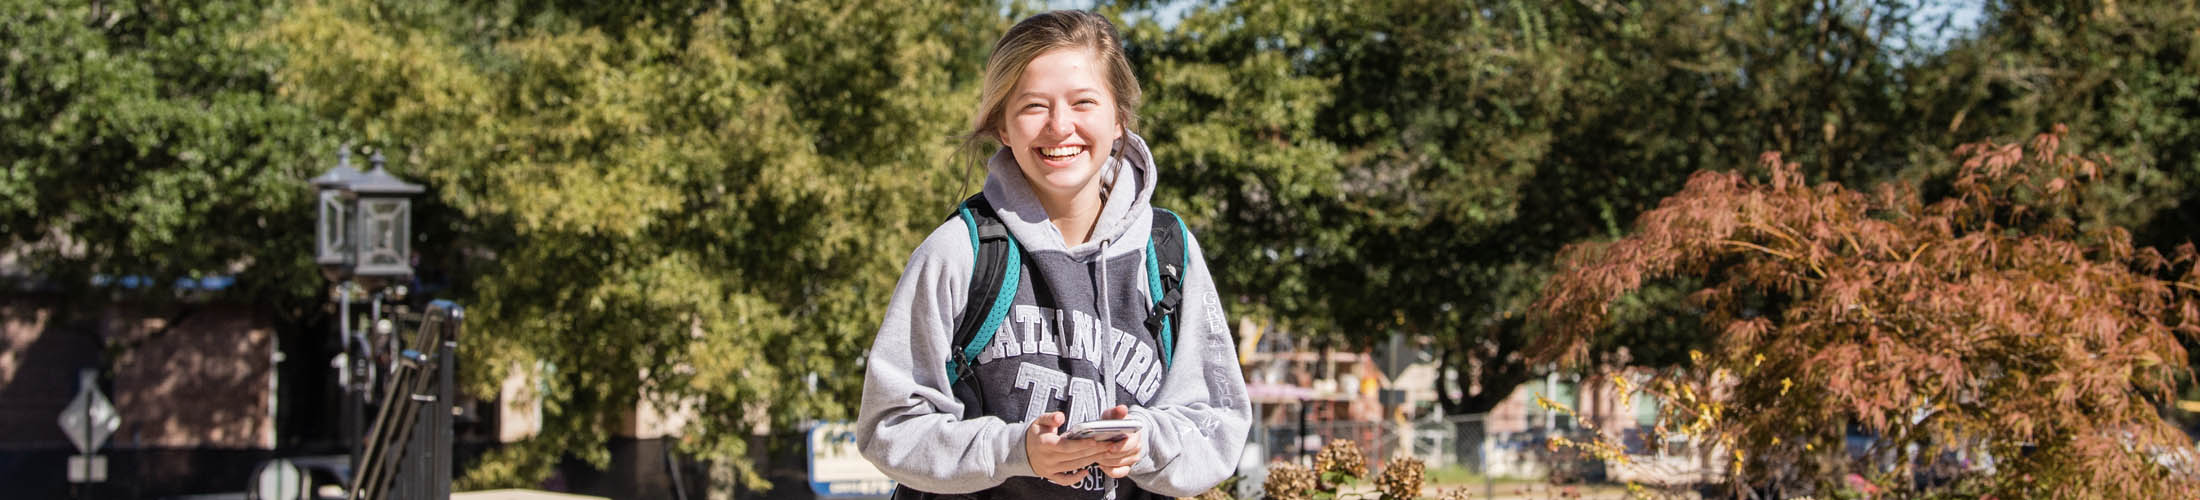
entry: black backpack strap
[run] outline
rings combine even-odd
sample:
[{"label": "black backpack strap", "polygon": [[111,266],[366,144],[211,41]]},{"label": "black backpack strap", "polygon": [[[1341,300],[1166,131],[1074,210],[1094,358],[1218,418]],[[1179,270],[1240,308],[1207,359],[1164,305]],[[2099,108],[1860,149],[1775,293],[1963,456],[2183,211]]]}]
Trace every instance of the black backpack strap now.
[{"label": "black backpack strap", "polygon": [[982,193],[968,198],[954,214],[966,223],[972,241],[974,258],[973,272],[963,310],[957,321],[947,364],[949,379],[958,399],[966,403],[965,417],[982,416],[984,403],[983,392],[977,383],[975,360],[1000,328],[1020,283],[1022,263],[1020,248]]},{"label": "black backpack strap", "polygon": [[1181,321],[1178,317],[1182,300],[1182,282],[1189,263],[1185,245],[1189,238],[1188,231],[1176,213],[1156,206],[1153,210],[1152,227],[1148,243],[1146,263],[1149,295],[1155,300],[1144,324],[1159,343],[1163,367],[1172,365],[1174,333]]}]

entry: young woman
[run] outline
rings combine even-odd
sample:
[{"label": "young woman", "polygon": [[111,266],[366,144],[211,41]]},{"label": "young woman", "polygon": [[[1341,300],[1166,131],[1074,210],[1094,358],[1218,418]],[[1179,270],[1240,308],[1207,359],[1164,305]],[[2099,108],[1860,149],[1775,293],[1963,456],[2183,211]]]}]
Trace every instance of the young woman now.
[{"label": "young woman", "polygon": [[[1212,280],[1196,242],[1185,231],[1181,246],[1186,266],[1149,276],[1149,240],[1158,215],[1149,203],[1160,174],[1143,140],[1132,132],[1140,91],[1113,25],[1096,13],[1059,11],[1035,15],[1016,24],[996,43],[988,63],[970,137],[1000,146],[989,162],[981,200],[964,205],[995,216],[998,226],[979,226],[984,214],[962,214],[939,226],[913,253],[901,277],[868,358],[857,438],[863,454],[900,485],[896,497],[959,495],[1012,498],[1129,498],[1194,496],[1232,475],[1249,427],[1249,408],[1235,350]],[[974,284],[1001,273],[983,272],[972,227],[1003,227],[1020,249],[1013,260],[1022,277],[999,290],[1003,298],[989,340],[955,344]],[[1120,440],[1079,439],[1064,433],[1071,424],[1104,419],[1131,420],[1143,428]],[[1181,298],[1165,327],[1150,327],[1163,273]]]}]

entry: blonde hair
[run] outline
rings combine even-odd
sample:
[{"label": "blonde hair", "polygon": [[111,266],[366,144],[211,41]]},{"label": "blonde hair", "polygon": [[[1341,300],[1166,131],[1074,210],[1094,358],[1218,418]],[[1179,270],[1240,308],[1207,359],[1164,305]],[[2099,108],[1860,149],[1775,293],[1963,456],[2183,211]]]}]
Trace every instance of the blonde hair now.
[{"label": "blonde hair", "polygon": [[1106,71],[1105,79],[1115,103],[1118,120],[1126,132],[1137,125],[1137,109],[1143,93],[1123,51],[1121,39],[1114,25],[1102,15],[1084,11],[1062,10],[1036,14],[1017,23],[997,41],[988,59],[982,83],[980,101],[970,121],[970,132],[964,137],[966,149],[979,152],[987,140],[998,140],[1007,101],[1031,61],[1053,50],[1071,48],[1090,50]]}]

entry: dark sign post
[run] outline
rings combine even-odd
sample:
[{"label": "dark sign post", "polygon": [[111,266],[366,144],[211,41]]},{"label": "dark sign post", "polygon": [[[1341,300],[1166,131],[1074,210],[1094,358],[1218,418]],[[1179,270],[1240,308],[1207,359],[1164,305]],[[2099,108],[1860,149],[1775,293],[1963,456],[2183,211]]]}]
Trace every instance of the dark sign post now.
[{"label": "dark sign post", "polygon": [[67,476],[70,483],[84,483],[105,482],[107,474],[105,457],[95,453],[119,427],[120,419],[111,403],[97,387],[97,373],[95,369],[86,368],[80,371],[80,390],[62,412],[58,420],[65,434],[80,453],[68,458]]}]

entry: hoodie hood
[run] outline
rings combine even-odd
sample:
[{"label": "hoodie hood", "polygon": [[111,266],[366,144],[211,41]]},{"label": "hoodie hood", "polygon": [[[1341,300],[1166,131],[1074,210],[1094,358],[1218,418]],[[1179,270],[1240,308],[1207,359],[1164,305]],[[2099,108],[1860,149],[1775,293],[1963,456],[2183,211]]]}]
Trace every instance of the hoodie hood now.
[{"label": "hoodie hood", "polygon": [[1147,242],[1151,220],[1151,197],[1157,184],[1158,175],[1149,150],[1143,138],[1134,133],[1126,133],[1116,149],[1116,157],[1109,160],[1099,175],[1112,177],[1102,179],[1104,200],[1100,215],[1087,242],[1071,248],[1054,225],[1008,149],[1002,147],[988,161],[988,173],[983,193],[1012,234],[1028,252],[1063,252],[1078,260],[1087,260],[1099,251],[1110,257],[1142,249]]}]

